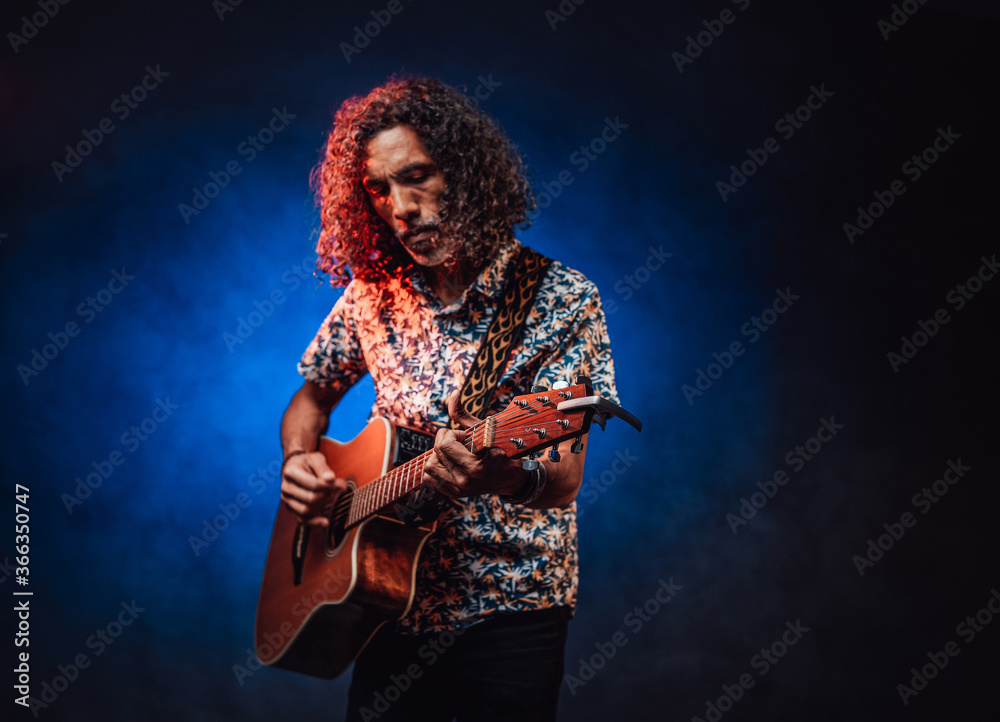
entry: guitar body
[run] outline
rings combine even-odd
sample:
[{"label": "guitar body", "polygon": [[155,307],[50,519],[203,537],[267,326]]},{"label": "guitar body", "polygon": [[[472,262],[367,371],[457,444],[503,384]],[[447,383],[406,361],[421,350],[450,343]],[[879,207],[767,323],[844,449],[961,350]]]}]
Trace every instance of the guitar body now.
[{"label": "guitar body", "polygon": [[[323,437],[319,448],[338,477],[348,480],[350,488],[329,512],[330,529],[304,527],[284,505],[279,506],[265,565],[255,624],[255,651],[263,664],[331,680],[346,671],[382,625],[405,615],[413,602],[416,570],[422,547],[436,526],[436,519],[447,500],[422,483],[424,465],[433,454],[433,437],[376,417],[355,439],[345,444]],[[580,453],[584,446],[581,440],[595,417],[603,428],[605,417],[618,416],[641,430],[641,422],[619,406],[593,393],[588,379],[580,375],[575,386],[547,391],[543,389],[513,399],[504,411],[466,428],[464,444],[473,455],[495,447],[514,460],[532,455],[522,463],[529,471],[539,466],[534,456],[550,446],[552,462],[558,461],[558,444],[574,438],[569,453]]]},{"label": "guitar body", "polygon": [[[282,504],[278,509],[264,570],[255,626],[255,649],[261,663],[330,680],[346,671],[382,624],[403,617],[412,603],[419,554],[434,525],[413,527],[387,516],[375,515],[345,531],[306,527],[302,534],[298,519]],[[356,438],[346,444],[322,437],[320,448],[336,475],[360,489],[389,470],[396,443],[395,430],[387,420],[374,418]]]}]

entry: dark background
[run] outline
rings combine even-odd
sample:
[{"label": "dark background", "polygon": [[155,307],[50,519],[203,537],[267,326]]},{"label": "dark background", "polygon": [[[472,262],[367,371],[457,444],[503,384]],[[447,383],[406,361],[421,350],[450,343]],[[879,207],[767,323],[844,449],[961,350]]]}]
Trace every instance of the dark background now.
[{"label": "dark background", "polygon": [[[258,585],[277,498],[278,420],[299,381],[294,364],[337,295],[308,276],[318,224],[308,180],[338,105],[397,73],[427,73],[475,94],[519,145],[542,191],[567,169],[573,177],[520,239],[594,279],[607,305],[621,399],[646,425],[639,436],[618,421],[592,439],[580,502],[581,593],[567,648],[567,671],[586,683],[563,686],[560,720],[703,718],[743,673],[755,683],[722,716],[728,720],[944,719],[997,707],[994,686],[1000,622],[984,625],[971,641],[955,627],[985,607],[1000,579],[996,563],[997,471],[996,303],[1000,280],[991,280],[959,311],[945,297],[997,252],[994,64],[998,14],[988,2],[929,0],[885,39],[877,23],[893,15],[893,3],[651,3],[586,1],[552,29],[545,13],[558,3],[409,2],[348,64],[341,48],[386,3],[243,3],[222,14],[207,0],[158,4],[70,2],[24,43],[0,46],[3,170],[0,218],[3,307],[4,476],[0,592],[31,590],[30,694],[49,702],[35,713],[47,719],[339,719],[349,680],[323,682],[267,668],[246,674]],[[30,487],[30,585],[15,587],[14,483]],[[346,440],[360,429],[372,398],[370,382],[353,391],[334,415],[330,433]],[[899,178],[907,190],[852,244],[842,227]],[[725,202],[715,187],[770,136],[780,148]],[[905,705],[897,688],[953,640],[961,652]],[[917,522],[861,577],[854,559],[906,512]],[[727,517],[780,469],[790,480],[735,533]],[[728,8],[736,18],[680,73],[673,55]],[[951,320],[895,371],[888,358],[941,307]],[[957,460],[970,468],[925,515],[911,500]],[[241,169],[203,211],[185,219],[179,209],[234,159]],[[779,288],[799,297],[754,344],[740,328],[771,305]],[[237,148],[284,107],[295,118],[250,162]],[[746,349],[690,404],[683,391],[735,340]],[[158,65],[168,76],[123,120],[111,105]],[[901,166],[933,143],[940,127],[959,137],[915,182]],[[813,85],[833,94],[786,140],[774,123],[806,101]],[[583,172],[571,153],[598,137],[608,117],[628,126]],[[843,427],[798,471],[785,461],[831,417]],[[789,622],[809,629],[764,675],[752,658],[780,639]],[[70,173],[53,170],[104,118],[115,127]],[[652,598],[663,579],[682,588],[637,629],[630,611]],[[5,4],[0,29],[17,34],[40,6],[21,0]],[[121,268],[135,278],[98,313],[85,309]],[[240,344],[228,337],[277,290],[281,299]],[[102,462],[112,473],[78,505],[66,499]],[[158,403],[177,405],[142,442],[128,430],[150,417]],[[216,537],[205,531],[243,493],[250,502]],[[94,642],[97,630],[114,633],[123,602],[138,617],[108,644]],[[609,660],[599,655],[617,631],[628,641]],[[639,460],[617,475],[612,463],[626,452]],[[4,665],[15,665],[13,613]],[[672,256],[645,269],[652,247]],[[71,321],[79,335],[60,337]]]}]

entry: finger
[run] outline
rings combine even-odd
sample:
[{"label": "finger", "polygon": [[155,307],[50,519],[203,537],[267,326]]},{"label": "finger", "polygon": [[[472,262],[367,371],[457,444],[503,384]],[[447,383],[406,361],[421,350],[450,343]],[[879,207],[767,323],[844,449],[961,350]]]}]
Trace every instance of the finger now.
[{"label": "finger", "polygon": [[301,503],[311,507],[315,507],[321,502],[325,500],[329,497],[331,492],[327,490],[312,491],[293,485],[282,486],[282,498],[293,499]]},{"label": "finger", "polygon": [[440,429],[436,435],[434,443],[434,448],[448,448],[450,451],[449,456],[455,456],[472,455],[465,443],[468,436],[468,432],[464,430],[448,429]]},{"label": "finger", "polygon": [[317,451],[302,455],[306,467],[318,478],[328,481],[333,481],[336,477],[335,473],[329,466],[325,456],[322,452]]},{"label": "finger", "polygon": [[337,497],[330,497],[325,499],[318,497],[308,501],[282,492],[281,498],[285,505],[299,521],[315,527],[328,527],[330,523],[330,517]]},{"label": "finger", "polygon": [[449,416],[459,424],[464,429],[470,428],[481,421],[480,419],[467,412],[461,405],[460,400],[460,391],[456,391],[448,400],[448,408]]},{"label": "finger", "polygon": [[321,454],[315,454],[320,459],[309,459],[307,454],[292,458],[286,465],[283,473],[283,477],[296,485],[312,491],[324,490],[333,488],[336,478],[334,473],[327,465]]},{"label": "finger", "polygon": [[297,500],[291,499],[283,498],[285,505],[300,522],[304,522],[312,526],[328,526],[330,521],[324,516],[316,516],[308,506]]},{"label": "finger", "polygon": [[425,465],[421,483],[430,486],[451,499],[460,499],[461,488],[455,484],[450,475],[438,466],[433,466]]},{"label": "finger", "polygon": [[442,443],[434,445],[434,458],[454,476],[477,476],[482,470],[482,458],[470,452],[464,445],[452,438],[446,438]]},{"label": "finger", "polygon": [[432,449],[433,453],[428,455],[424,463],[423,471],[425,476],[429,474],[435,478],[450,478],[451,472],[442,462],[436,451],[437,446]]}]

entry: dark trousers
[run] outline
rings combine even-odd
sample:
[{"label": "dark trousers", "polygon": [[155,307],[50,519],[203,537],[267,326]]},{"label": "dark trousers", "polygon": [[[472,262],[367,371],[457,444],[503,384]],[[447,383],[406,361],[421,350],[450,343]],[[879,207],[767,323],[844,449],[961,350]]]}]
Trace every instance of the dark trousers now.
[{"label": "dark trousers", "polygon": [[554,722],[564,665],[564,652],[569,614],[567,607],[509,614],[500,614],[462,631],[402,636],[389,623],[378,632],[356,662],[349,694],[347,722],[391,721],[424,722],[496,722],[508,720],[522,722]]}]

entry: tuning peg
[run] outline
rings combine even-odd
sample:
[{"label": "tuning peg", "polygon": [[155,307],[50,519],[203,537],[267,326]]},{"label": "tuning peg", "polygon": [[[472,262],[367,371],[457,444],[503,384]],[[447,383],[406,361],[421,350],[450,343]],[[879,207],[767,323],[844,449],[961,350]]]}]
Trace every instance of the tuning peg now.
[{"label": "tuning peg", "polygon": [[559,390],[565,388],[569,385],[565,380],[559,380],[554,383],[552,387],[555,390]]},{"label": "tuning peg", "polygon": [[[531,394],[541,394],[548,391],[546,387],[539,385],[532,385],[531,390]],[[548,396],[537,395],[536,399],[540,404],[545,405],[549,404],[550,400]]]},{"label": "tuning peg", "polygon": [[571,453],[576,454],[581,453],[583,449],[582,438],[581,436],[577,436],[574,441],[571,447]]},{"label": "tuning peg", "polygon": [[532,471],[536,470],[539,466],[539,462],[533,458],[526,458],[522,460],[522,468],[527,471]]},{"label": "tuning peg", "polygon": [[549,451],[548,455],[550,460],[553,462],[559,462],[561,458],[558,448],[559,444],[555,443]]},{"label": "tuning peg", "polygon": [[584,385],[591,386],[591,380],[589,376],[583,375],[576,375],[576,385]]}]

